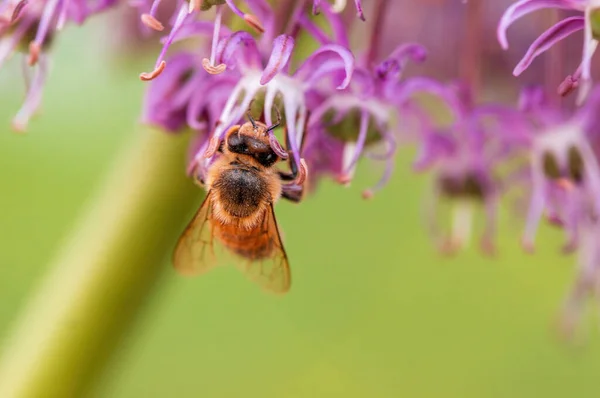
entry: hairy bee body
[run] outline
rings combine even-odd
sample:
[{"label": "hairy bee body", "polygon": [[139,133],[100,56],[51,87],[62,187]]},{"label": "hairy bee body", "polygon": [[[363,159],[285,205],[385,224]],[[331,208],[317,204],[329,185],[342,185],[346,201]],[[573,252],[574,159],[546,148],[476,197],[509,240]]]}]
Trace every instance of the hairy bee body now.
[{"label": "hairy bee body", "polygon": [[[183,274],[195,274],[207,271],[218,263],[215,247],[221,246],[246,261],[242,268],[247,275],[271,292],[284,293],[290,289],[290,273],[288,261],[280,236],[274,212],[274,205],[281,196],[297,202],[301,196],[301,191],[286,192],[286,186],[281,180],[289,177],[273,166],[282,159],[272,148],[269,139],[269,127],[252,119],[249,123],[233,127],[226,133],[223,141],[213,148],[218,155],[202,179],[208,193],[204,202],[180,239],[174,253],[174,265]],[[303,179],[306,174],[305,169],[301,167]]]},{"label": "hairy bee body", "polygon": [[253,260],[269,257],[272,253],[273,249],[272,241],[265,231],[266,227],[263,223],[270,208],[280,197],[281,185],[279,177],[274,171],[259,164],[253,158],[239,157],[233,158],[224,157],[216,162],[207,177],[207,188],[213,193],[212,204],[214,214],[213,225],[213,234],[229,249],[240,256]]}]

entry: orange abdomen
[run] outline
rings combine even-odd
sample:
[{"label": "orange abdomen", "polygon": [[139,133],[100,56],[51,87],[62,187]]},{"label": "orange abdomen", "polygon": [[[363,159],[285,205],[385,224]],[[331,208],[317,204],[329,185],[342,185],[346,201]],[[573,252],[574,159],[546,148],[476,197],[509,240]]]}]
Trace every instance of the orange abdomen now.
[{"label": "orange abdomen", "polygon": [[242,228],[236,223],[223,223],[215,222],[213,233],[223,244],[227,248],[238,255],[251,260],[259,260],[265,258],[270,257],[274,248],[273,242],[268,233],[266,226],[261,222],[255,228],[249,229]]}]

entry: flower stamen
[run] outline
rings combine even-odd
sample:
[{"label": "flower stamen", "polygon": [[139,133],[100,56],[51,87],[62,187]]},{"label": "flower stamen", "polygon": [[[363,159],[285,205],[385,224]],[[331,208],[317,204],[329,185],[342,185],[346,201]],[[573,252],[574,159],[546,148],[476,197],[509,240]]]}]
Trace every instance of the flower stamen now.
[{"label": "flower stamen", "polygon": [[151,72],[141,72],[139,76],[142,81],[149,81],[154,79],[160,75],[164,70],[166,66],[166,63],[163,59],[156,68]]},{"label": "flower stamen", "polygon": [[216,15],[214,23],[213,35],[212,40],[211,51],[211,55],[210,60],[205,57],[202,61],[202,65],[205,70],[210,74],[215,75],[219,74],[225,71],[227,66],[223,63],[218,64],[220,65],[215,65],[216,61],[217,46],[219,41],[220,31],[222,16],[222,7],[217,7]]}]

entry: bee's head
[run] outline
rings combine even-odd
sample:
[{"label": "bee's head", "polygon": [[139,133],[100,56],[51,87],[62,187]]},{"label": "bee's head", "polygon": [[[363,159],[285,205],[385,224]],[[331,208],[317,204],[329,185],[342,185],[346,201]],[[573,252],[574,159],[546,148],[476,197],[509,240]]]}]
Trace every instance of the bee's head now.
[{"label": "bee's head", "polygon": [[269,140],[268,127],[260,122],[252,121],[245,124],[236,129],[232,129],[225,139],[225,147],[229,152],[241,155],[249,156],[253,158],[260,164],[265,167],[270,167],[281,158],[273,151]]}]

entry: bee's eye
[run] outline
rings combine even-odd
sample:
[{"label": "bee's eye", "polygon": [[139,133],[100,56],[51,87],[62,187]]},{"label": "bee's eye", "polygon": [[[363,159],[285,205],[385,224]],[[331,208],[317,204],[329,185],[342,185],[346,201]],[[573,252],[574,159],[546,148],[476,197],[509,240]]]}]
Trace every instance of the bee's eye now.
[{"label": "bee's eye", "polygon": [[278,157],[277,156],[273,151],[269,151],[265,152],[259,152],[254,154],[254,158],[262,165],[266,167],[270,167],[272,165],[276,162]]},{"label": "bee's eye", "polygon": [[235,153],[244,154],[248,152],[248,148],[245,139],[237,134],[232,134],[229,138],[227,144],[228,142],[228,147],[230,151]]},{"label": "bee's eye", "polygon": [[560,172],[558,164],[556,158],[552,153],[548,152],[544,152],[542,159],[543,170],[546,177],[550,179],[556,179],[560,177]]},{"label": "bee's eye", "polygon": [[580,183],[583,179],[584,168],[584,164],[583,159],[579,150],[574,146],[570,146],[568,153],[568,167],[569,173],[574,182]]}]

